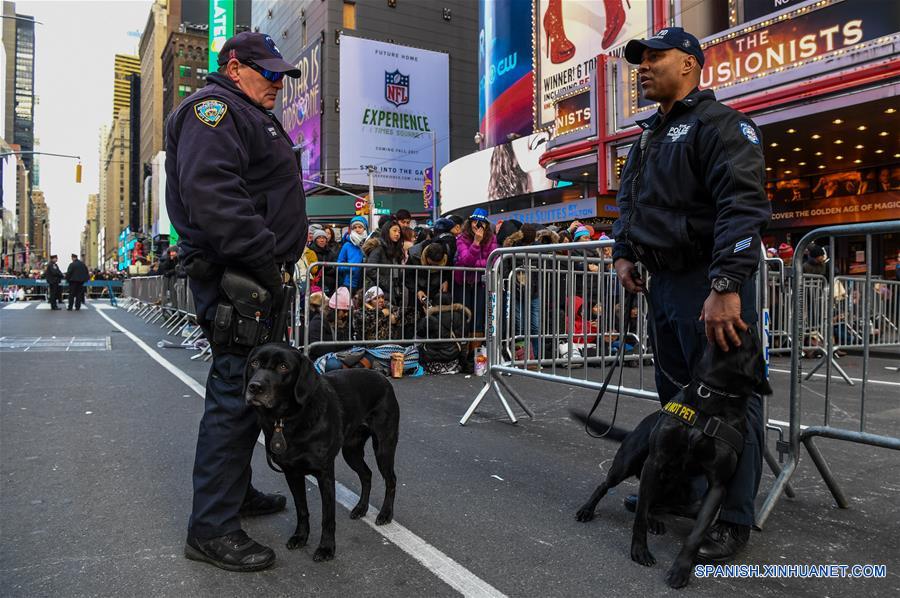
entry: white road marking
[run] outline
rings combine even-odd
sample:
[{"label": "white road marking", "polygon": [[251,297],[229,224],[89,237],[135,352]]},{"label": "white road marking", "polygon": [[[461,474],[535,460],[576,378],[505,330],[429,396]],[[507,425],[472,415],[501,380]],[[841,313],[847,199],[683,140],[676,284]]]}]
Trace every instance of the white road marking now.
[{"label": "white road marking", "polygon": [[[433,574],[466,597],[505,598],[504,594],[486,582],[445,554],[395,521],[382,526],[375,526],[373,517],[364,517],[363,521],[381,535],[418,561]],[[205,387],[172,363],[161,356],[142,340],[101,311],[97,311],[99,315],[124,334],[153,359],[194,391],[199,397],[205,397]],[[336,501],[349,510],[359,501],[359,496],[341,484],[336,482]],[[264,445],[262,433],[258,441]],[[370,504],[370,511],[379,511]]]},{"label": "white road marking", "polygon": [[[868,379],[868,383],[873,384],[879,384],[891,386],[896,386],[900,387],[900,382],[885,381],[872,379]],[[770,367],[768,371],[780,373],[791,374],[790,370],[779,369]],[[843,383],[843,379],[837,374],[832,374],[832,378],[835,378]],[[854,382],[861,383],[863,379],[857,378],[849,378]],[[813,377],[820,378],[825,378],[825,375],[816,373]]]},{"label": "white road marking", "polygon": [[31,303],[25,302],[13,302],[3,307],[3,309],[14,310],[21,310],[26,309],[30,307]]},{"label": "white road marking", "polygon": [[42,303],[37,305],[36,309],[39,310],[50,310],[51,308],[50,304],[48,303]]}]

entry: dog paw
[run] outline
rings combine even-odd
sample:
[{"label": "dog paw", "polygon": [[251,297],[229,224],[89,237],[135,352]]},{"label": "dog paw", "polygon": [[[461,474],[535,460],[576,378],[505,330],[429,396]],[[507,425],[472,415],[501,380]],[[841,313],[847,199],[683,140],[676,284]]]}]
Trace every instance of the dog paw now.
[{"label": "dog paw", "polygon": [[666,574],[666,582],[668,586],[674,589],[679,589],[688,585],[690,577],[690,568],[685,569],[679,568],[673,565]]},{"label": "dog paw", "polygon": [[648,567],[653,566],[656,562],[655,558],[646,546],[638,546],[632,545],[631,552],[631,559],[640,564]]},{"label": "dog paw", "polygon": [[292,550],[300,548],[307,545],[308,535],[304,535],[296,534],[291,536],[286,544],[287,549]]},{"label": "dog paw", "polygon": [[583,522],[588,522],[594,519],[595,514],[593,509],[586,508],[582,508],[577,511],[576,516],[576,521]]},{"label": "dog paw", "polygon": [[653,518],[648,518],[648,532],[653,535],[664,535],[666,532],[666,528],[665,524],[661,521]]},{"label": "dog paw", "polygon": [[314,553],[313,560],[317,562],[329,561],[333,559],[335,555],[335,551],[334,547],[324,547],[320,546]]},{"label": "dog paw", "polygon": [[392,512],[387,512],[382,511],[378,515],[375,521],[375,525],[384,525],[391,522],[393,517]]},{"label": "dog paw", "polygon": [[368,505],[366,504],[364,505],[356,505],[350,513],[350,519],[358,519],[366,515],[368,509]]}]

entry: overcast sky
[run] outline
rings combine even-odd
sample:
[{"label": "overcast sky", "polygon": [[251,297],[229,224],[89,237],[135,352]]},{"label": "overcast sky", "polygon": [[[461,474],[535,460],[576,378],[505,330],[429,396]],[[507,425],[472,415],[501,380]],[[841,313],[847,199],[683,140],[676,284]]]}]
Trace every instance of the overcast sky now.
[{"label": "overcast sky", "polygon": [[69,262],[68,255],[79,250],[80,236],[85,222],[88,193],[98,193],[99,135],[101,126],[110,124],[112,119],[113,63],[115,53],[138,54],[139,33],[146,23],[151,4],[149,0],[40,0],[16,2],[16,13],[32,16],[44,24],[35,26],[35,93],[40,99],[35,108],[35,151],[80,155],[83,163],[82,184],[75,184],[75,160],[45,156],[40,157],[40,188],[44,191],[50,211],[52,252],[58,254],[63,265]]}]

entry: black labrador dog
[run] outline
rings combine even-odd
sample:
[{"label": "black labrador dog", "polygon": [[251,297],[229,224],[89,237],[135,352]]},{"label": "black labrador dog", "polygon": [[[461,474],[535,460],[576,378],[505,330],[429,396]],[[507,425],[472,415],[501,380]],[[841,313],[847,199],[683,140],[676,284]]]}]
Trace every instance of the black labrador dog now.
[{"label": "black labrador dog", "polygon": [[285,343],[268,343],[255,348],[249,355],[244,379],[245,401],[255,408],[271,459],[284,470],[297,510],[297,526],[287,543],[288,550],[306,546],[309,534],[309,515],[306,499],[305,475],[316,477],[322,501],[322,532],[320,544],[313,556],[314,561],[332,560],[335,553],[335,486],[334,463],[338,451],[342,451],[345,461],[359,476],[361,484],[360,500],[350,513],[351,519],[361,518],[367,512],[371,487],[371,471],[364,461],[364,446],[371,435],[378,468],[385,482],[385,498],[375,523],[382,526],[392,520],[396,486],[394,462],[399,426],[399,406],[391,384],[382,374],[368,369],[344,369],[319,375],[310,360],[298,350]]},{"label": "black labrador dog", "polygon": [[[643,565],[652,566],[656,562],[647,545],[647,532],[662,533],[665,529],[651,514],[666,511],[666,506],[685,504],[690,493],[688,486],[690,476],[704,475],[708,483],[708,489],[701,503],[694,526],[666,576],[667,585],[676,589],[687,585],[698,550],[723,500],[726,486],[735,471],[746,434],[747,402],[752,394],[769,395],[772,391],[765,377],[765,368],[759,338],[751,329],[741,334],[742,346],[724,353],[715,343],[709,343],[695,371],[693,381],[660,411],[647,416],[624,438],[605,479],[576,514],[577,521],[591,521],[598,503],[609,490],[632,476],[640,478],[639,496],[632,536],[631,559]],[[584,423],[585,415],[573,413],[574,417]]]}]

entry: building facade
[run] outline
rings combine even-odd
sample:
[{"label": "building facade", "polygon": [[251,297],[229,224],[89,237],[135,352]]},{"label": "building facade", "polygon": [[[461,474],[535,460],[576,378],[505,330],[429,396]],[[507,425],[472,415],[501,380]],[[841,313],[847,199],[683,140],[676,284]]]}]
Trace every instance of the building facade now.
[{"label": "building facade", "polygon": [[34,187],[32,191],[33,217],[33,222],[32,229],[34,230],[32,248],[33,262],[37,267],[42,267],[49,258],[50,254],[50,217],[49,208],[46,203],[43,191]]},{"label": "building facade", "polygon": [[113,120],[117,117],[120,110],[130,108],[131,100],[131,94],[132,74],[140,74],[140,60],[138,56],[116,54],[114,58],[113,110]]},{"label": "building facade", "polygon": [[208,49],[209,43],[207,31],[189,30],[182,25],[183,31],[171,32],[162,55],[161,63],[163,86],[163,119],[165,120],[184,98],[205,85],[208,72]]},{"label": "building facade", "polygon": [[104,154],[101,160],[102,181],[104,185],[103,198],[103,211],[100,216],[104,230],[104,252],[100,259],[105,267],[113,267],[117,261],[117,253],[119,234],[128,226],[129,210],[129,181],[130,116],[129,109],[120,109],[109,130],[104,146]]},{"label": "building facade", "polygon": [[[681,26],[699,37],[706,56],[699,87],[713,90],[718,99],[750,116],[762,130],[767,178],[766,187],[774,214],[763,241],[770,247],[794,243],[810,230],[824,225],[900,218],[900,53],[900,5],[876,0],[710,0],[706,2],[666,1],[632,2],[625,21],[606,20],[605,6],[597,2],[595,27],[586,29],[564,2],[558,19],[546,17],[554,7],[546,0],[532,2],[533,94],[531,105],[508,101],[494,110],[497,121],[511,121],[531,112],[534,130],[527,144],[520,140],[504,143],[489,131],[479,131],[481,139],[492,139],[483,151],[450,164],[442,173],[447,209],[465,213],[477,204],[488,208],[494,218],[508,217],[511,212],[540,223],[572,221],[574,214],[607,228],[617,215],[615,197],[626,156],[639,135],[638,120],[649,117],[658,107],[640,94],[636,68],[621,58],[625,40],[648,37],[666,26]],[[489,33],[494,14],[482,19],[483,72],[494,73],[511,54]],[[900,240],[890,235],[881,238],[874,252],[873,272],[891,278]],[[863,252],[858,240],[838,240],[834,257],[841,272],[865,272],[865,264],[856,261]],[[576,49],[574,57],[556,56],[542,26],[557,20]],[[496,192],[491,164],[512,157],[521,181]],[[503,2],[480,2],[484,14]],[[643,30],[628,30],[635,23],[645,23]]]},{"label": "building facade", "polygon": [[100,267],[100,263],[98,259],[98,236],[100,232],[99,203],[99,194],[89,194],[86,209],[86,214],[85,225],[81,234],[80,252],[84,257],[85,263],[89,269],[93,270]]}]

